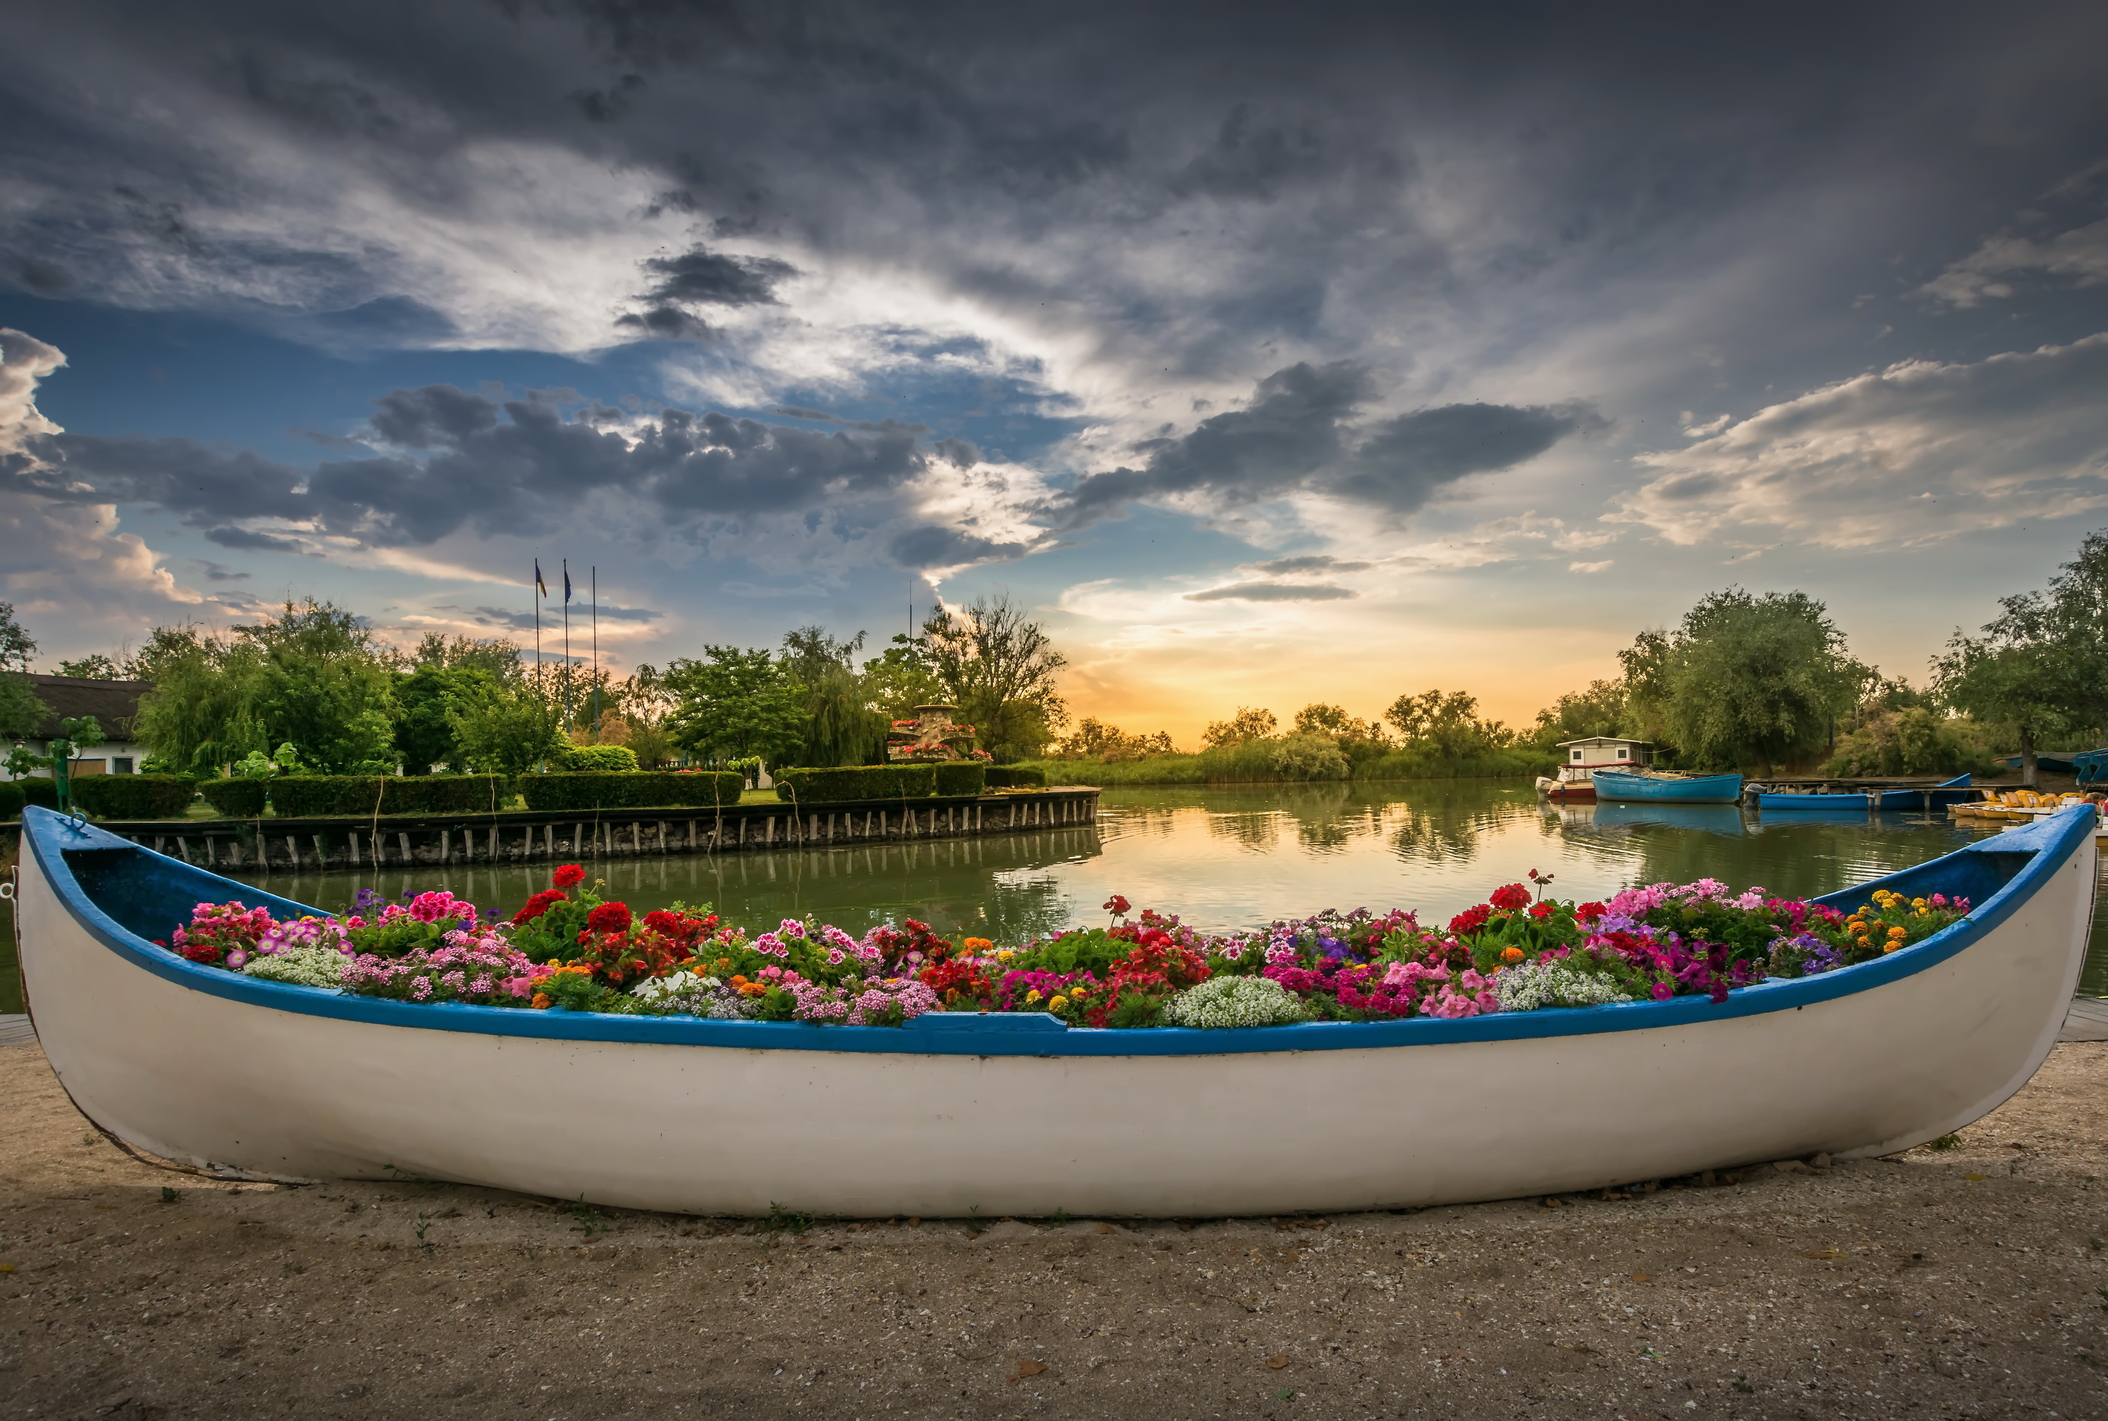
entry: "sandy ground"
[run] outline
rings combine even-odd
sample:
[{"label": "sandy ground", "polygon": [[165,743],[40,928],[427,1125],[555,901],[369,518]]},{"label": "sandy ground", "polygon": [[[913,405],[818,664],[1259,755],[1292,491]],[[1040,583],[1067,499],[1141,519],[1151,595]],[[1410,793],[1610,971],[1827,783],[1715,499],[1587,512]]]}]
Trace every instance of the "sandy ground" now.
[{"label": "sandy ground", "polygon": [[860,1417],[1802,1417],[2108,1415],[2108,1044],[2065,1044],[2026,1091],[1947,1150],[1809,1170],[1759,1166],[1734,1183],[1669,1182],[1655,1191],[1302,1220],[1153,1223],[907,1220],[783,1227],[612,1211],[417,1181],[290,1188],[216,1183],[139,1164],[89,1129],[64,1098],[34,1045],[0,1049],[0,1098],[10,1102],[0,1168],[0,1414],[9,1417]]}]

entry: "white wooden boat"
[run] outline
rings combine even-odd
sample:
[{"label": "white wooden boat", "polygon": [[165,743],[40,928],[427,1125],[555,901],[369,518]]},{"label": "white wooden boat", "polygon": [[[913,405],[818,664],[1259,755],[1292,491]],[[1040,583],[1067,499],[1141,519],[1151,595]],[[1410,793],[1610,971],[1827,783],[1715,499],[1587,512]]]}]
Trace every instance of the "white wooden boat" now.
[{"label": "white wooden boat", "polygon": [[[1973,1122],[2021,1088],[2052,1048],[2078,976],[2095,896],[2094,810],[2087,806],[1976,844],[1878,883],[1972,898],[1971,914],[1925,942],[1859,967],[1739,990],[1721,1005],[1699,998],[1468,1018],[1203,1031],[1067,1029],[1050,1016],[931,1014],[894,1030],[405,1004],[275,984],[192,964],[155,945],[199,901],[237,898],[289,916],[296,906],[45,811],[27,810],[19,893],[22,975],[41,1043],[66,1090],[91,1122],[142,1152],[229,1175],[294,1180],[417,1175],[600,1204],[710,1214],[790,1209],[845,1216],[1049,1215],[1212,1216],[1407,1207],[1593,1188],[1823,1152],[1839,1158],[1896,1152]],[[1857,907],[1872,883],[1829,900]]]}]

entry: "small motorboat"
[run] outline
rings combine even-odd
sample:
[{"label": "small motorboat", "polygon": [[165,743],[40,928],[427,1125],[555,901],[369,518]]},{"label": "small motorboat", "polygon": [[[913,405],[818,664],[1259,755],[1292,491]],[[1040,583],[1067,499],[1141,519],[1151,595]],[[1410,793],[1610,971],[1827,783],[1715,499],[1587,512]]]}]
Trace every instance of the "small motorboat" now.
[{"label": "small motorboat", "polygon": [[192,963],[155,943],[201,903],[238,899],[286,918],[313,911],[47,810],[25,809],[18,891],[21,972],[38,1039],[63,1088],[94,1126],[139,1152],[229,1177],[298,1181],[416,1176],[649,1211],[757,1215],[776,1208],[837,1216],[1094,1215],[1193,1217],[1391,1209],[1592,1189],[1825,1152],[1839,1158],[1889,1155],[1971,1124],[2021,1089],[2055,1044],[2085,955],[2096,879],[2095,809],[2085,804],[1820,901],[1852,910],[1878,889],[1969,898],[1967,915],[1918,943],[1856,966],[1704,996],[1462,1017],[1219,1029],[1084,1029],[1047,1014],[926,1013],[899,1027],[637,1016],[398,1001],[284,984]]},{"label": "small motorboat", "polygon": [[1972,799],[1971,776],[1966,773],[1943,783],[1919,788],[1873,788],[1840,792],[1794,792],[1762,791],[1757,796],[1757,806],[1761,812],[1803,812],[1820,810],[1895,811],[1941,808],[1967,803]]},{"label": "small motorboat", "polygon": [[1739,773],[1708,775],[1679,775],[1661,771],[1637,772],[1598,769],[1593,776],[1599,801],[1635,801],[1656,803],[1711,804],[1732,804],[1740,801],[1743,779]]}]

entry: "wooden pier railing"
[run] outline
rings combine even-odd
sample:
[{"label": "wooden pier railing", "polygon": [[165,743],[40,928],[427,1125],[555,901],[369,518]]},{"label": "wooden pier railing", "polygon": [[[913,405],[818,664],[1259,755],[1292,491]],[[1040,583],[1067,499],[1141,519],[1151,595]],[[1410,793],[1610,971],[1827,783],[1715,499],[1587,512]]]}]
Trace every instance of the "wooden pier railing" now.
[{"label": "wooden pier railing", "polygon": [[1078,785],[1034,792],[882,801],[620,809],[408,816],[106,821],[98,827],[207,868],[299,870],[422,864],[503,864],[556,859],[728,852],[990,835],[1095,823],[1100,790]]}]

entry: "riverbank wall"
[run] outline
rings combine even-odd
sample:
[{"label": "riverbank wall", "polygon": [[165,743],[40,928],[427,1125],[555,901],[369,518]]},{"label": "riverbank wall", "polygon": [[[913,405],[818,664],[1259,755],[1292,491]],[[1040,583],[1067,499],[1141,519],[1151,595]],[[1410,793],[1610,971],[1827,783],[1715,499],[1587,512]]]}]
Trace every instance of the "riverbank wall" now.
[{"label": "riverbank wall", "polygon": [[415,864],[515,864],[558,859],[623,858],[974,837],[1094,824],[1100,791],[1093,786],[1067,786],[1038,791],[894,800],[758,804],[365,817],[102,821],[97,827],[202,867],[251,871],[384,867]]}]

